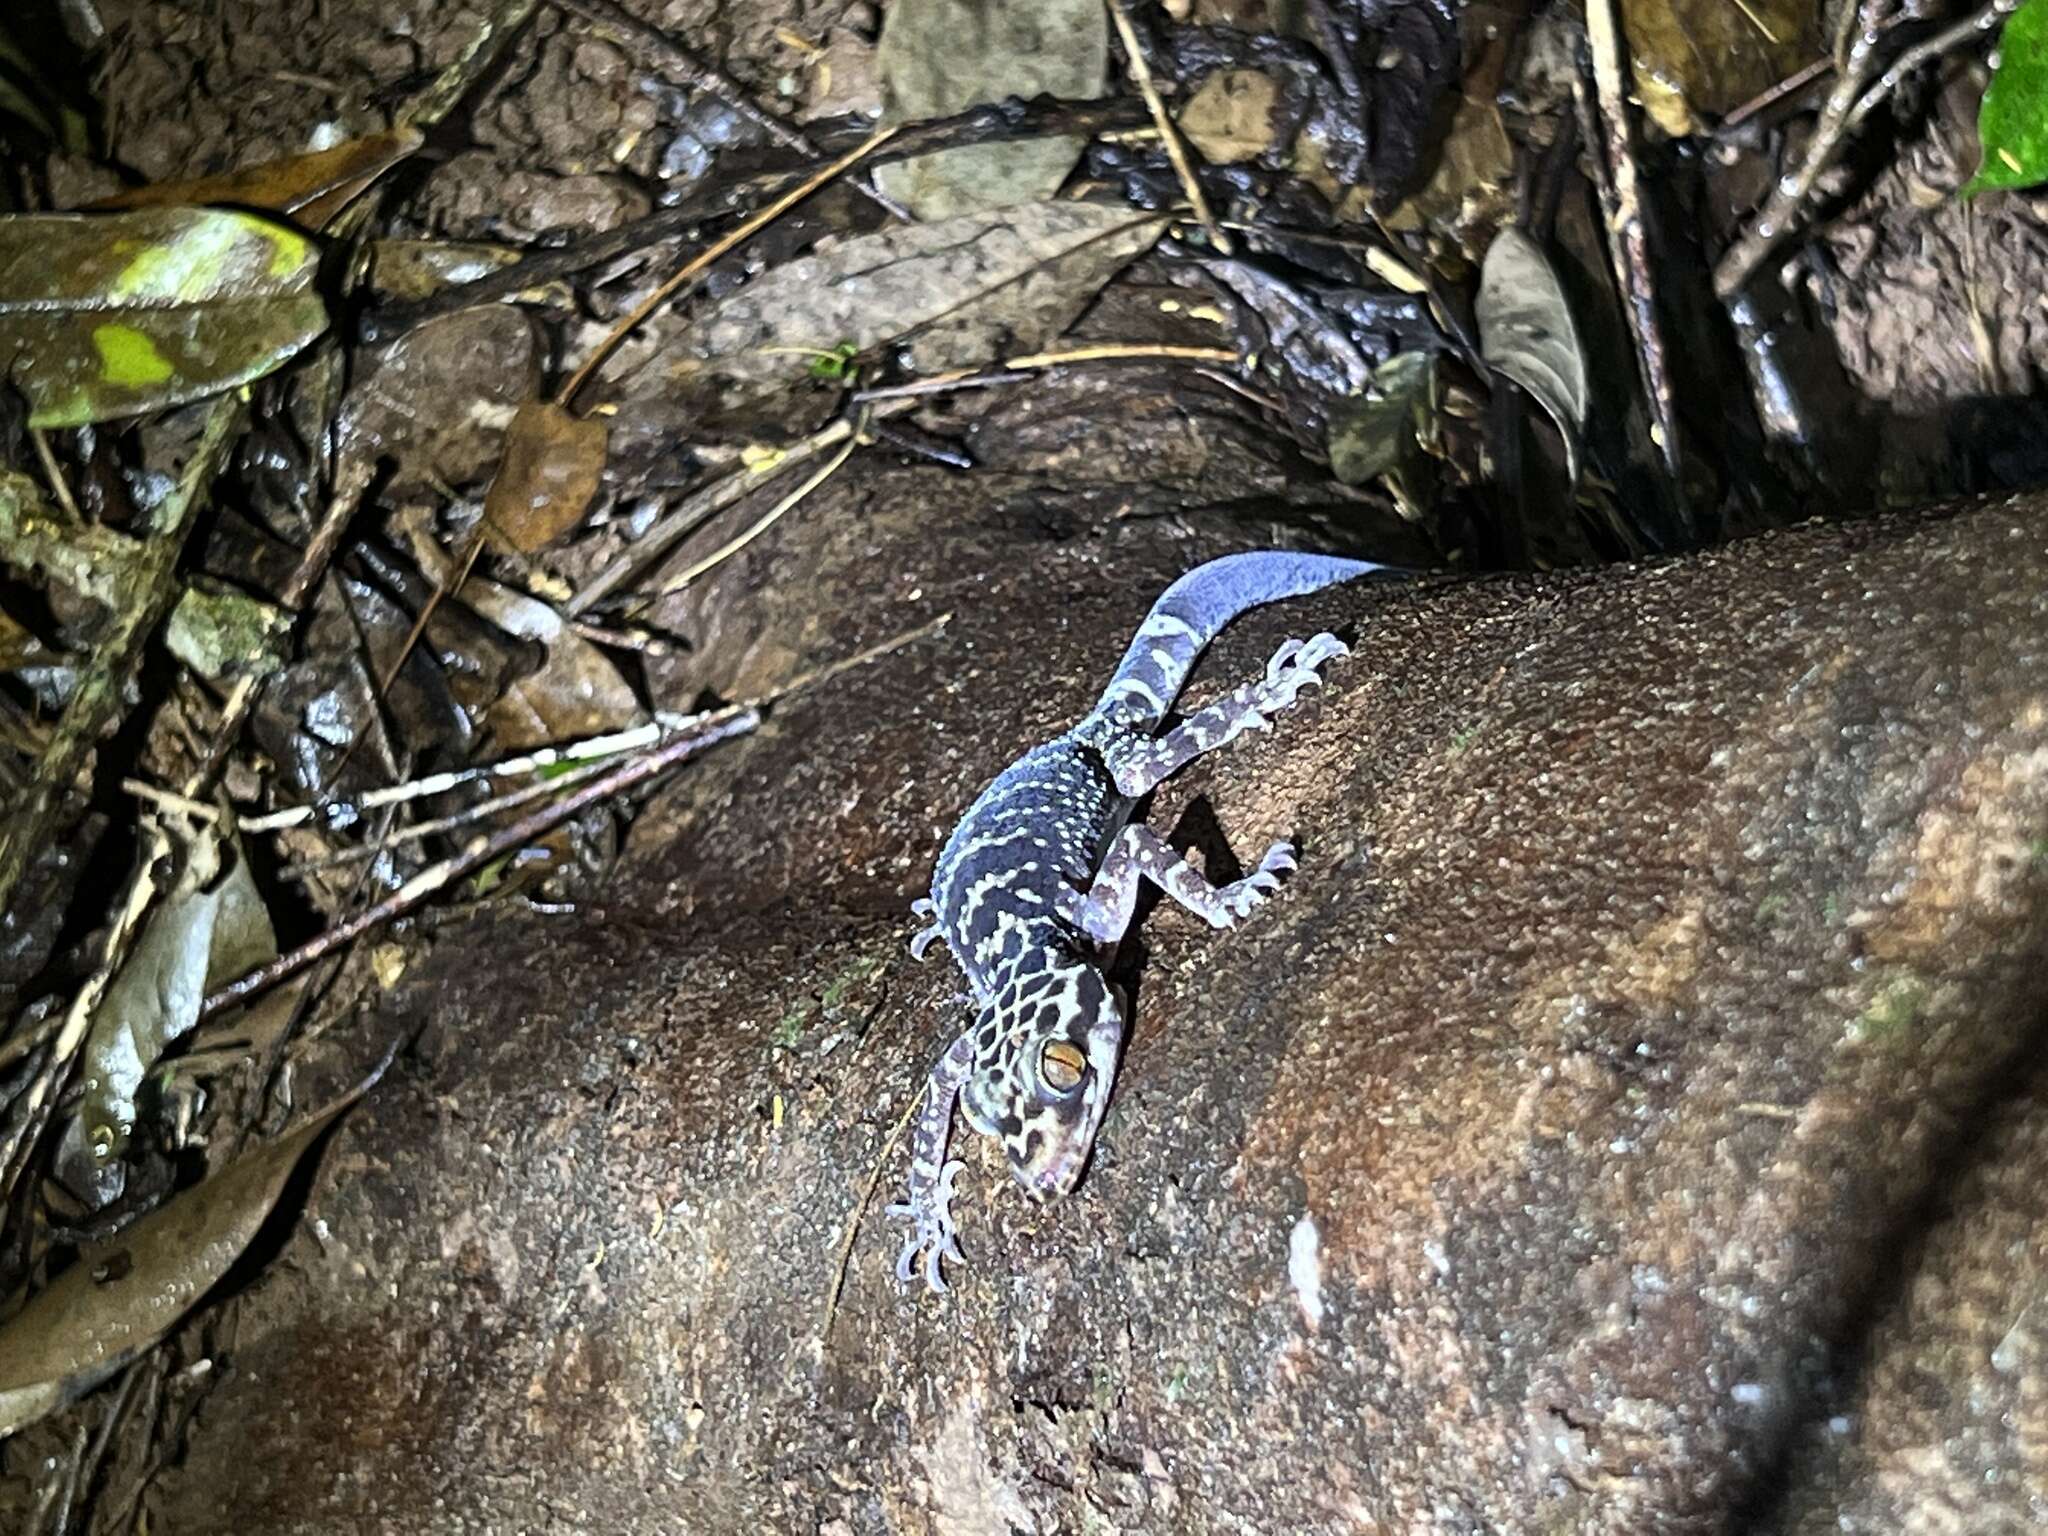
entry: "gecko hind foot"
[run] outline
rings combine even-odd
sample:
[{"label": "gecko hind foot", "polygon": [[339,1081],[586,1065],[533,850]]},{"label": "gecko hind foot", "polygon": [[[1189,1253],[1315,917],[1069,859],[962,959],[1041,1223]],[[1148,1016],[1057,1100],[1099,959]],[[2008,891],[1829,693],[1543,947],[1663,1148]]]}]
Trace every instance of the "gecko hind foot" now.
[{"label": "gecko hind foot", "polygon": [[1290,639],[1282,644],[1268,663],[1264,686],[1274,702],[1266,708],[1283,708],[1292,704],[1300,691],[1312,685],[1320,686],[1323,681],[1318,669],[1327,663],[1344,659],[1350,655],[1349,647],[1333,634],[1324,631],[1306,640]]},{"label": "gecko hind foot", "polygon": [[924,1253],[923,1276],[929,1289],[943,1294],[948,1288],[942,1275],[942,1260],[964,1263],[964,1257],[957,1243],[956,1225],[949,1208],[953,1192],[953,1184],[964,1164],[958,1159],[946,1163],[929,1194],[887,1206],[885,1216],[910,1220],[911,1227],[894,1270],[900,1286],[911,1284],[919,1252]]},{"label": "gecko hind foot", "polygon": [[1272,893],[1280,888],[1282,874],[1296,868],[1295,848],[1289,841],[1281,840],[1271,845],[1257,869],[1251,875],[1218,889],[1217,893],[1230,924],[1244,919]]}]

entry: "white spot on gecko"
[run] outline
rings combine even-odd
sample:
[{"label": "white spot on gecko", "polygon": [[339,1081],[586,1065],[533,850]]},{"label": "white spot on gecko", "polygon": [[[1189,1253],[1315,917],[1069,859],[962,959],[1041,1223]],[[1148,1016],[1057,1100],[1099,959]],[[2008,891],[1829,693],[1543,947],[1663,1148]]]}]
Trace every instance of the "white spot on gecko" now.
[{"label": "white spot on gecko", "polygon": [[1311,1331],[1319,1331],[1324,1309],[1321,1293],[1322,1274],[1318,1229],[1311,1215],[1304,1213],[1295,1224],[1289,1238],[1288,1274],[1307,1325]]}]

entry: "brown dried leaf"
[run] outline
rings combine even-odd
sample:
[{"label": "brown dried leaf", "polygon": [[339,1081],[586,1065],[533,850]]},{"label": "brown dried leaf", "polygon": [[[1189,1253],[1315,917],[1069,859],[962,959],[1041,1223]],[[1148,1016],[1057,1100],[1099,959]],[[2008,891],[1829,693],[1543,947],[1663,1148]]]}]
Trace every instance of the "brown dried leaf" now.
[{"label": "brown dried leaf", "polygon": [[111,1241],[81,1252],[76,1263],[35,1296],[0,1329],[0,1437],[4,1437],[81,1395],[157,1342],[230,1267],[263,1224],[304,1152],[356,1096],[352,1095],[289,1134],[262,1147],[143,1218]]},{"label": "brown dried leaf", "polygon": [[578,418],[554,402],[530,400],[521,405],[506,434],[503,459],[487,493],[484,506],[485,523],[499,541],[521,554],[531,554],[569,531],[583,518],[600,484],[607,456],[607,428],[598,418]]},{"label": "brown dried leaf", "polygon": [[382,174],[417,151],[424,139],[418,129],[406,128],[370,134],[324,150],[261,162],[224,175],[153,184],[125,191],[88,205],[95,210],[170,205],[231,204],[292,214],[306,227],[319,229]]},{"label": "brown dried leaf", "polygon": [[1036,350],[1058,335],[1121,268],[1153,243],[1169,221],[1123,208],[1071,203],[1035,203],[914,226],[899,226],[832,244],[771,271],[709,310],[673,347],[667,366],[648,370],[663,388],[708,371],[722,381],[721,403],[806,382],[809,359],[850,344],[858,352],[906,342],[919,372],[978,365],[1006,353]]}]

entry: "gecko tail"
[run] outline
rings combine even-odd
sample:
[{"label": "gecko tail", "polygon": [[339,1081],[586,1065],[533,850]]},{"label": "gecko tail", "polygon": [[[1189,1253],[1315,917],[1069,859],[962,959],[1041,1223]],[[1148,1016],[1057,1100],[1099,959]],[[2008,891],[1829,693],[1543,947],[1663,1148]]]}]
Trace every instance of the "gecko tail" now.
[{"label": "gecko tail", "polygon": [[1377,572],[1398,571],[1404,568],[1351,559],[1287,551],[1254,551],[1208,561],[1183,575],[1163,592],[1139,628],[1092,714],[1124,728],[1150,732],[1163,721],[1202,651],[1234,618],[1256,607],[1302,595]]}]

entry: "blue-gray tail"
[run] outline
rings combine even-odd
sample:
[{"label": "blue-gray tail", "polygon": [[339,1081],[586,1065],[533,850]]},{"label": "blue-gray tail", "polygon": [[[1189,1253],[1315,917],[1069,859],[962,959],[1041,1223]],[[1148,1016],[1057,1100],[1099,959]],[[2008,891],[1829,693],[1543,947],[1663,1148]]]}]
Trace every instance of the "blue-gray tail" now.
[{"label": "blue-gray tail", "polygon": [[1261,551],[1226,556],[1198,566],[1175,581],[1161,595],[1138,630],[1093,714],[1147,732],[1161,724],[1203,649],[1236,617],[1258,606],[1301,595],[1378,571],[1400,569],[1371,562],[1295,552]]}]

